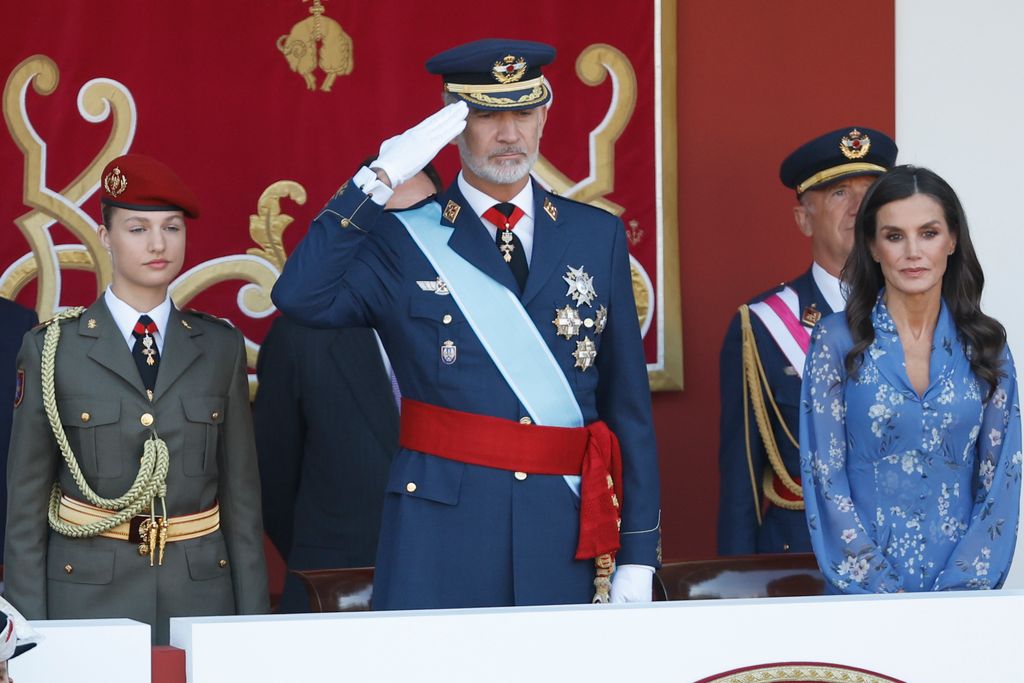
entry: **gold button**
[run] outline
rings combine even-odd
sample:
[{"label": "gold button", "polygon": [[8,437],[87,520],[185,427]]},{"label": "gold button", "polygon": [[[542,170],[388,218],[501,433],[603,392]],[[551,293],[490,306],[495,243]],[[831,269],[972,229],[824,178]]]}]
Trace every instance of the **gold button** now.
[{"label": "gold button", "polygon": [[349,219],[345,218],[342,218],[340,222],[341,227],[346,228],[348,227],[350,223]]},{"label": "gold button", "polygon": [[514,477],[519,481],[523,481],[527,479],[527,473],[520,471],[518,471],[514,473]]},{"label": "gold button", "polygon": [[525,425],[529,425],[533,423],[532,419],[528,416],[525,416],[520,418],[519,422]]},{"label": "gold button", "polygon": [[220,417],[219,412],[215,411],[211,413],[211,418],[212,420],[216,420]]},{"label": "gold button", "polygon": [[218,565],[220,568],[224,568],[228,566],[228,561],[224,559],[220,559],[222,560],[219,560]]},{"label": "gold button", "polygon": [[73,573],[73,566],[69,563],[64,566],[64,571],[69,575]]},{"label": "gold button", "polygon": [[412,493],[416,491],[417,487],[417,486],[414,482],[411,482],[407,483],[406,488],[407,492]]},{"label": "gold button", "polygon": [[595,324],[593,319],[588,317],[588,318],[584,319],[583,323],[586,328],[590,328],[594,326],[594,324]]},{"label": "gold button", "polygon": [[445,314],[442,319],[442,323],[446,325],[451,323],[453,318],[450,314]]},{"label": "gold button", "polygon": [[91,419],[91,415],[87,412],[82,412],[81,417],[82,422],[87,423]]},{"label": "gold button", "polygon": [[143,426],[148,427],[152,425],[154,421],[153,416],[149,413],[145,413],[140,417],[140,421]]}]

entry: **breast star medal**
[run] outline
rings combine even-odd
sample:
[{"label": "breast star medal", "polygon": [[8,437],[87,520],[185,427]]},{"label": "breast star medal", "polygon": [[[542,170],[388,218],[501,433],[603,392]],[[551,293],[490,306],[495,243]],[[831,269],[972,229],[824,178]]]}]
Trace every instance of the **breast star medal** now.
[{"label": "breast star medal", "polygon": [[572,354],[576,360],[575,367],[579,368],[584,372],[588,369],[593,366],[597,353],[595,344],[587,336],[581,341],[577,341],[576,345],[576,349]]},{"label": "breast star medal", "polygon": [[593,277],[586,274],[582,266],[575,268],[568,266],[568,272],[563,276],[563,280],[568,284],[568,289],[566,295],[574,300],[577,306],[586,305],[591,306],[596,295],[596,292],[593,285]]},{"label": "breast star medal", "polygon": [[564,337],[567,341],[578,334],[582,321],[578,311],[570,305],[567,305],[563,308],[556,308],[555,313],[555,318],[552,322],[556,327],[556,334]]},{"label": "breast star medal", "polygon": [[608,316],[608,312],[606,307],[603,305],[598,308],[596,313],[595,330],[596,334],[601,334],[604,330],[607,324]]}]

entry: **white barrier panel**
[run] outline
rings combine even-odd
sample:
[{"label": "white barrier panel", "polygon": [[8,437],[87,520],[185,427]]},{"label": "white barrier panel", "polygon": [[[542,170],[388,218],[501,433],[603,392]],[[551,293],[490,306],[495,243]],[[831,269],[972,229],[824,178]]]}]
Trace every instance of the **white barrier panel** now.
[{"label": "white barrier panel", "polygon": [[96,620],[67,620],[35,621],[29,622],[44,638],[36,647],[8,663],[11,677],[22,683],[53,683],[67,681],[86,681],[108,683],[151,683],[151,637],[149,625],[127,619],[100,619]]},{"label": "white barrier panel", "polygon": [[188,683],[252,680],[297,681],[486,681],[490,683],[565,680],[647,680],[689,683],[737,668],[780,662],[825,662],[868,670],[912,683],[954,681],[1024,681],[1024,658],[1020,653],[1021,621],[1024,617],[1024,591],[676,602],[645,605],[614,605],[238,617],[171,619],[171,645],[187,650]]}]

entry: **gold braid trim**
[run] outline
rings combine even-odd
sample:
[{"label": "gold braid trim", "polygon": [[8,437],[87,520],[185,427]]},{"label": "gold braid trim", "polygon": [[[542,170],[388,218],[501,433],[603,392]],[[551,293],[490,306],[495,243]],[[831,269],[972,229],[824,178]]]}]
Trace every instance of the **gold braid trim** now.
[{"label": "gold braid trim", "polygon": [[752,488],[752,493],[755,505],[755,510],[758,526],[761,526],[763,522],[761,510],[761,503],[758,493],[758,489],[752,456],[751,445],[749,412],[746,408],[749,394],[747,382],[745,340],[745,330],[750,327],[749,316],[749,309],[747,305],[742,305],[739,309],[741,320],[741,330],[743,330],[744,348],[741,358],[742,362],[742,395],[745,445],[749,475]]},{"label": "gold braid trim", "polygon": [[[750,402],[769,462],[774,474],[787,490],[794,494],[802,497],[802,487],[789,474],[782,460],[778,445],[775,438],[765,400],[765,395],[772,408],[776,419],[790,442],[795,448],[799,448],[798,441],[789,430],[773,397],[757,348],[756,342],[750,320],[749,308],[744,304],[740,309],[745,394],[749,392]],[[801,502],[784,501],[775,493],[770,478],[766,476],[761,483],[765,496],[773,503],[786,509],[803,510],[805,505]]]},{"label": "gold braid trim", "polygon": [[123,496],[112,499],[100,497],[87,483],[69,443],[60,418],[56,400],[55,383],[55,364],[57,347],[61,331],[60,321],[79,317],[85,309],[77,306],[60,313],[47,323],[41,359],[41,382],[44,409],[56,442],[77,486],[89,503],[97,507],[113,511],[111,515],[85,525],[70,524],[60,519],[59,510],[62,492],[58,481],[53,482],[48,511],[49,526],[56,532],[72,538],[94,537],[126,522],[148,507],[152,519],[155,498],[160,497],[166,518],[166,479],[169,468],[169,454],[166,444],[153,433],[144,445],[141,467],[133,483]]}]

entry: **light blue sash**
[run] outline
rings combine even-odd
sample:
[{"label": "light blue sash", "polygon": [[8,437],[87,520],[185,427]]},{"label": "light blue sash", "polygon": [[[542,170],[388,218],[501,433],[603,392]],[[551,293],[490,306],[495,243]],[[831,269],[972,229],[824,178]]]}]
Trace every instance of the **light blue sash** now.
[{"label": "light blue sash", "polygon": [[[561,368],[516,295],[468,262],[447,245],[454,228],[440,224],[441,213],[439,204],[432,202],[416,210],[395,213],[448,288],[457,305],[508,384],[537,425],[568,427],[583,427],[582,412]],[[578,496],[579,476],[566,476],[566,481]]]}]

